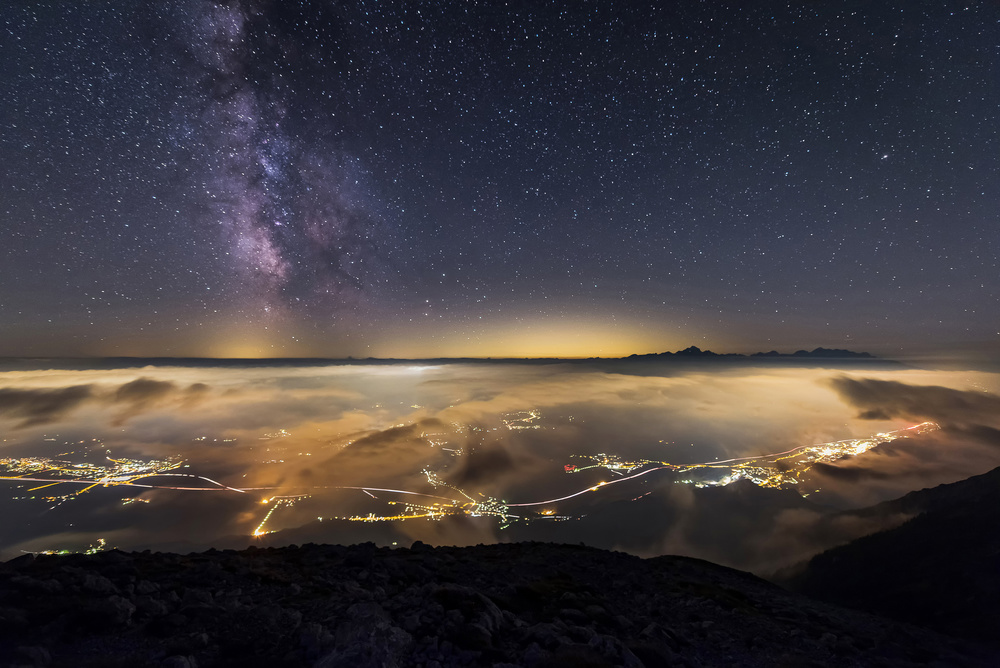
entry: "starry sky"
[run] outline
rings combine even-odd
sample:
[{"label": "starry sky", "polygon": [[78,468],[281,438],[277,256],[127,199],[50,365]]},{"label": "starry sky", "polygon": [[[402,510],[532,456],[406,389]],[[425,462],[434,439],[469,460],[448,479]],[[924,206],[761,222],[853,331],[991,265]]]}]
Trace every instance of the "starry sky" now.
[{"label": "starry sky", "polygon": [[534,2],[48,1],[2,3],[0,15],[0,355],[373,356],[614,356],[699,346],[726,352],[842,346],[887,355],[953,348],[1000,350],[1000,91],[1000,6],[991,2],[668,3]]}]

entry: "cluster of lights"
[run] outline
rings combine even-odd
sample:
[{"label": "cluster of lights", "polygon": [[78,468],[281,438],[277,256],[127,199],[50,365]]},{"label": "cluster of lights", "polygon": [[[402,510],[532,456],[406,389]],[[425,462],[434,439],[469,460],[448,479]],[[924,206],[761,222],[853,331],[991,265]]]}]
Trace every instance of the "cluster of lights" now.
[{"label": "cluster of lights", "polygon": [[541,429],[541,425],[536,423],[541,417],[541,412],[536,409],[528,409],[530,410],[513,412],[504,414],[501,418],[504,425],[510,430],[526,430]]},{"label": "cluster of lights", "polygon": [[[692,484],[698,487],[725,486],[742,479],[746,479],[762,487],[785,488],[799,484],[802,475],[817,463],[827,463],[862,454],[882,443],[938,430],[939,426],[933,422],[924,422],[911,427],[895,431],[878,433],[868,438],[845,440],[799,447],[781,453],[711,462],[682,465],[650,460],[623,461],[618,457],[601,453],[594,455],[576,455],[576,457],[590,460],[594,463],[585,466],[565,465],[566,473],[574,473],[593,468],[604,468],[621,476],[623,471],[628,474],[648,466],[658,469],[670,469],[682,474],[687,473],[692,474],[678,481],[685,484]],[[594,491],[605,483],[601,483],[588,491]]]},{"label": "cluster of lights", "polygon": [[[31,492],[67,483],[76,484],[86,484],[84,488],[67,494],[43,497],[49,500],[57,500],[82,494],[98,486],[133,485],[139,479],[165,474],[184,465],[181,460],[170,458],[163,460],[142,460],[127,458],[112,458],[109,453],[102,463],[87,462],[75,463],[65,460],[34,457],[6,458],[0,460],[0,480],[44,483],[26,490]],[[62,457],[74,453],[63,453]]]},{"label": "cluster of lights", "polygon": [[[434,490],[443,488],[455,493],[445,496],[402,490],[350,487],[341,488],[359,490],[376,499],[374,492],[389,492],[409,497],[406,502],[388,501],[388,505],[400,507],[401,512],[346,516],[338,519],[360,522],[386,522],[419,519],[438,520],[449,516],[484,517],[495,518],[503,529],[515,521],[566,520],[573,517],[557,514],[557,504],[575,497],[644,476],[655,471],[668,470],[681,474],[677,482],[703,487],[728,485],[744,478],[762,487],[785,488],[799,485],[802,475],[816,464],[857,456],[883,443],[940,429],[934,422],[925,422],[906,429],[875,434],[869,438],[845,440],[799,447],[780,453],[692,464],[679,464],[645,459],[627,460],[615,454],[572,455],[587,463],[565,465],[566,474],[599,468],[617,476],[560,498],[528,503],[512,503],[478,493],[474,496],[462,489],[445,481],[438,472],[425,468],[422,472]],[[31,492],[70,483],[87,486],[62,495],[24,498],[41,498],[55,503],[54,507],[94,488],[121,485],[194,491],[228,491],[241,493],[268,488],[235,488],[199,475],[171,472],[184,465],[180,459],[146,460],[111,457],[108,450],[101,463],[74,463],[68,460],[34,457],[0,458],[0,480],[43,483],[26,491]],[[289,508],[310,494],[270,496],[260,502],[269,509],[251,534],[256,537],[275,532],[266,527],[278,508]],[[538,429],[541,412],[532,409],[504,414],[500,419],[509,430]],[[154,485],[136,482],[153,476],[190,478],[210,483],[215,487]],[[448,443],[441,433],[427,434],[429,446],[460,455],[464,450],[442,447]],[[263,435],[268,440],[290,436],[289,431],[281,430]],[[546,507],[537,511],[515,514],[510,511],[514,508]],[[121,501],[125,505],[149,499],[129,498]],[[267,463],[284,463],[283,459],[272,459]],[[55,456],[59,458],[76,453],[68,452]],[[424,497],[428,501],[417,501],[413,497]]]},{"label": "cluster of lights", "polygon": [[[105,538],[98,538],[96,542],[90,545],[82,551],[66,549],[54,549],[31,552],[24,551],[22,552],[38,555],[59,555],[76,554],[80,553],[89,555],[98,553],[107,549],[107,544]],[[115,549],[114,547],[109,549]]]},{"label": "cluster of lights", "polygon": [[292,507],[298,501],[304,498],[308,498],[311,495],[291,495],[287,496],[277,496],[261,499],[261,505],[269,505],[273,503],[260,523],[252,533],[253,537],[259,537],[266,534],[275,532],[272,530],[267,530],[264,528],[268,521],[276,510],[281,506]]},{"label": "cluster of lights", "polygon": [[[655,471],[668,470],[684,475],[678,482],[702,487],[727,485],[745,479],[763,487],[782,488],[798,485],[801,475],[818,462],[828,462],[859,455],[882,443],[940,429],[934,422],[925,422],[906,429],[876,434],[866,439],[853,439],[798,447],[781,453],[711,462],[682,465],[650,460],[626,460],[614,454],[574,455],[578,459],[590,460],[588,465],[565,465],[567,474],[595,468],[602,468],[618,476],[560,498],[528,503],[512,503],[478,494],[478,498],[444,480],[438,472],[425,468],[422,472],[430,485],[436,489],[445,488],[456,493],[457,498],[434,497],[438,501],[425,503],[410,501],[403,504],[402,512],[348,516],[339,519],[361,522],[385,522],[417,519],[438,520],[448,516],[489,517],[498,519],[501,530],[517,520],[567,520],[573,517],[557,514],[555,506],[560,502],[616,484],[639,478]],[[523,508],[549,506],[534,513],[515,514],[510,511],[512,506]],[[515,415],[524,415],[523,419],[536,420],[540,414],[526,411]],[[259,533],[279,504],[274,505],[258,528]],[[403,490],[382,490],[396,493],[429,496]],[[519,428],[515,423],[504,421],[510,429]],[[361,490],[375,498],[368,488],[355,488]],[[391,506],[399,505],[394,501],[388,501]]]}]

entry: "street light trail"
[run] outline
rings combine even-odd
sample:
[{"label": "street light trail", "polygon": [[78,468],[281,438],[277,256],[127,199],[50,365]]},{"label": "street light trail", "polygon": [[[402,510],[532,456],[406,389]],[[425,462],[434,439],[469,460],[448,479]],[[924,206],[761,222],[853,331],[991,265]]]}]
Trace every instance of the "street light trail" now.
[{"label": "street light trail", "polygon": [[633,475],[615,480],[602,482],[596,485],[566,496],[545,501],[520,503],[508,503],[508,507],[521,507],[543,505],[567,500],[589,492],[593,492],[603,487],[607,487],[614,484],[628,481],[658,470],[676,468],[670,464],[649,469]]}]

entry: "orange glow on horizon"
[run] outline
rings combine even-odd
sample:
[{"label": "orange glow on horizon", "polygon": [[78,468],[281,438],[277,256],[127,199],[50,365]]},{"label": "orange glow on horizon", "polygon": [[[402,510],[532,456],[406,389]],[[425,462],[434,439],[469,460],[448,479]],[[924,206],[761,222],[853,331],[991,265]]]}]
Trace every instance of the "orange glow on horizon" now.
[{"label": "orange glow on horizon", "polygon": [[584,358],[597,357],[612,358],[670,350],[670,345],[683,340],[683,336],[664,337],[662,332],[648,331],[634,325],[575,319],[512,324],[506,323],[472,332],[453,332],[443,335],[401,337],[395,340],[383,339],[371,354],[376,357],[421,358],[451,357],[486,358]]},{"label": "orange glow on horizon", "polygon": [[197,331],[171,332],[167,342],[163,338],[164,332],[145,331],[139,334],[132,332],[124,343],[107,341],[91,352],[99,356],[167,357],[197,357],[219,359],[319,358],[344,359],[385,358],[408,359],[456,358],[614,358],[676,350],[695,344],[704,349],[714,344],[681,329],[608,317],[536,315],[533,319],[513,316],[473,325],[450,323],[414,323],[407,326],[370,324],[369,328],[322,332],[295,322],[276,317],[256,322],[234,316],[228,320],[220,316]]}]

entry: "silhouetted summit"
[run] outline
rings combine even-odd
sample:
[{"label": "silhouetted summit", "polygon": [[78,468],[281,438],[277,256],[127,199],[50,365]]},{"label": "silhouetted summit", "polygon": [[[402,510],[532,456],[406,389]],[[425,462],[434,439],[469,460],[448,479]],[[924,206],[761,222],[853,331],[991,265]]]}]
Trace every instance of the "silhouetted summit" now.
[{"label": "silhouetted summit", "polygon": [[844,349],[830,349],[818,347],[810,351],[804,350],[799,350],[791,354],[785,354],[774,351],[753,353],[750,357],[767,357],[771,358],[784,357],[807,358],[819,358],[838,359],[842,358],[857,359],[874,359],[874,356],[866,352],[856,352]]},{"label": "silhouetted summit", "polygon": [[859,359],[877,359],[868,352],[856,352],[844,349],[831,349],[818,347],[810,351],[806,350],[799,350],[793,353],[780,353],[774,350],[767,352],[758,352],[747,355],[736,353],[716,353],[710,350],[703,350],[693,345],[675,352],[665,352],[642,355],[634,354],[625,359],[644,359],[655,358],[659,359],[676,358],[721,359],[771,358],[808,359],[844,359],[848,360]]},{"label": "silhouetted summit", "polygon": [[844,349],[829,349],[818,347],[811,351],[799,350],[792,354],[795,357],[827,358],[870,358],[873,356],[866,352],[855,352]]},{"label": "silhouetted summit", "polygon": [[675,353],[678,356],[701,357],[716,357],[720,355],[708,350],[703,351],[696,346],[690,346],[690,347]]}]

